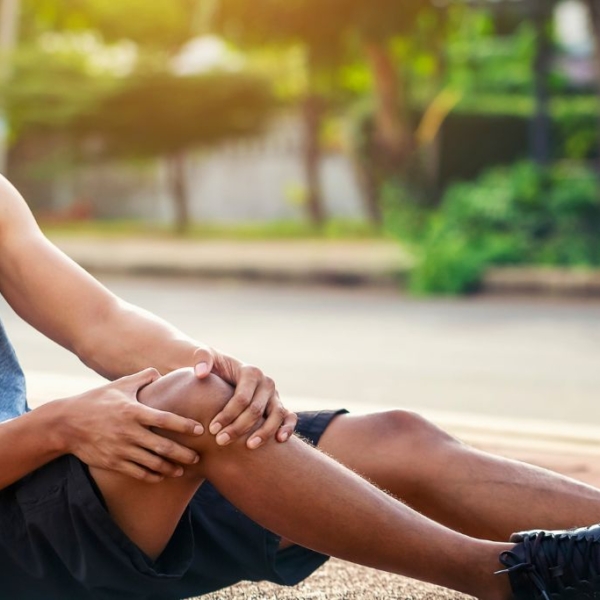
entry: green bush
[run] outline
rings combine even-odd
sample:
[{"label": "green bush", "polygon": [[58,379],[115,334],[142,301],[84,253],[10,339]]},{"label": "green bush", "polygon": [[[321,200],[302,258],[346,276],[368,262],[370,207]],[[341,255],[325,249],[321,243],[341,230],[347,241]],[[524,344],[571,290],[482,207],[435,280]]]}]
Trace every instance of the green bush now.
[{"label": "green bush", "polygon": [[581,165],[564,164],[543,168],[527,161],[509,167],[495,168],[487,172],[474,182],[455,184],[449,188],[438,211],[430,220],[421,249],[421,258],[412,275],[411,284],[413,291],[421,293],[446,293],[455,294],[475,290],[489,265],[532,264],[571,266],[600,266],[600,195],[596,174]]}]

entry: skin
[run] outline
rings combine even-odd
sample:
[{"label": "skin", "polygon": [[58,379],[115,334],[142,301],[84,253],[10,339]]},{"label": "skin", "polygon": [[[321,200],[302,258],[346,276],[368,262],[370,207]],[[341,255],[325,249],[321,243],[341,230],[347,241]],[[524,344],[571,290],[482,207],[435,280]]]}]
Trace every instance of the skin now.
[{"label": "skin", "polygon": [[[115,383],[77,396],[49,403],[42,411],[0,425],[0,487],[4,487],[67,451],[63,437],[54,434],[45,442],[46,432],[55,430],[56,423],[69,422],[69,439],[79,440],[71,452],[91,465],[111,469],[139,479],[156,482],[178,473],[177,462],[188,464],[198,457],[180,444],[161,454],[163,443],[149,428],[160,427],[173,432],[194,432],[200,436],[205,429],[189,419],[143,407],[135,401],[136,391],[158,376],[182,367],[194,367],[196,377],[201,380],[213,372],[235,387],[235,394],[207,425],[213,433],[219,431],[218,444],[231,443],[252,430],[255,435],[245,438],[248,448],[255,449],[272,438],[284,443],[293,432],[298,417],[283,406],[273,381],[259,369],[193,340],[156,316],[119,299],[62,253],[43,236],[24,200],[11,184],[0,176],[0,292],[18,314],[41,332],[78,356],[82,362]],[[104,410],[113,401],[127,406],[123,413]],[[135,377],[133,381],[124,379],[149,367],[155,370]],[[14,455],[14,440],[19,440],[17,462]],[[155,452],[163,459],[157,463]]]},{"label": "skin", "polygon": [[159,557],[192,495],[207,477],[247,515],[286,538],[282,545],[298,544],[353,561],[439,584],[483,598],[509,598],[507,577],[492,574],[501,567],[497,555],[511,545],[487,540],[506,540],[512,531],[539,527],[564,528],[600,520],[600,493],[594,489],[543,470],[484,454],[462,445],[416,415],[399,411],[362,417],[338,416],[322,437],[321,448],[337,461],[290,436],[296,417],[282,406],[273,382],[259,370],[198,343],[152,315],[119,300],[52,246],[42,235],[20,195],[0,177],[0,291],[20,315],[52,339],[74,352],[83,362],[114,382],[75,397],[55,400],[26,415],[0,425],[0,490],[60,455],[72,453],[88,464],[117,524],[151,557]]},{"label": "skin", "polygon": [[[91,473],[101,490],[113,518],[128,536],[152,558],[157,558],[168,542],[185,508],[202,482],[207,479],[249,517],[293,543],[361,564],[427,581],[490,600],[509,598],[507,578],[495,576],[494,572],[502,568],[498,560],[499,553],[510,548],[510,544],[478,540],[449,529],[423,516],[379,489],[329,457],[296,438],[285,444],[267,443],[258,452],[249,452],[242,439],[224,447],[217,444],[213,436],[190,437],[164,432],[165,437],[197,449],[202,458],[196,465],[187,468],[180,478],[167,480],[157,485],[140,482],[133,483],[124,476],[93,468]],[[209,423],[212,415],[227,403],[234,390],[216,376],[199,383],[189,370],[179,370],[142,389],[139,396],[140,402]]]}]

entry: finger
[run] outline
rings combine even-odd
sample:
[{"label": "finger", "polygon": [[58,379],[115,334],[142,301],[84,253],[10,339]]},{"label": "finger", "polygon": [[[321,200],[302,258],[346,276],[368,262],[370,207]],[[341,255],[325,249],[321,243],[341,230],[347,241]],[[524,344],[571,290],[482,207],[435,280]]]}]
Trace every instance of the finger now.
[{"label": "finger", "polygon": [[176,442],[151,431],[145,431],[143,435],[138,438],[136,442],[139,447],[173,463],[185,465],[192,465],[197,463],[200,457],[197,452]]},{"label": "finger", "polygon": [[288,410],[286,415],[280,428],[276,435],[277,441],[283,443],[287,441],[293,434],[297,424],[298,420],[298,416],[294,413]]},{"label": "finger", "polygon": [[128,460],[135,463],[145,469],[162,476],[173,478],[183,476],[184,470],[182,466],[169,461],[154,453],[138,447],[128,452]]},{"label": "finger", "polygon": [[199,379],[202,379],[209,375],[213,368],[214,364],[214,357],[212,351],[208,348],[197,348],[194,354],[194,372]]},{"label": "finger", "polygon": [[266,441],[275,437],[286,417],[288,412],[277,398],[270,401],[274,406],[267,409],[268,415],[264,423],[249,438],[247,442],[248,448],[253,449],[257,448],[263,444]]},{"label": "finger", "polygon": [[271,387],[266,385],[261,385],[256,391],[249,406],[228,426],[219,432],[215,439],[218,445],[227,445],[252,430],[259,423],[264,419],[265,410],[273,393]]},{"label": "finger", "polygon": [[222,411],[213,418],[209,427],[209,431],[214,435],[229,425],[243,413],[251,404],[255,393],[259,385],[262,374],[257,370],[245,370],[244,378],[239,381],[234,394]]},{"label": "finger", "polygon": [[258,379],[264,376],[261,371],[255,367],[250,365],[245,365],[235,358],[213,350],[213,361],[212,372],[216,374],[224,380],[234,386],[238,386],[239,383],[243,382],[246,377],[254,377],[258,374]]},{"label": "finger", "polygon": [[154,368],[148,368],[137,373],[126,376],[116,381],[115,384],[119,387],[130,391],[136,393],[142,388],[160,378],[160,373]]},{"label": "finger", "polygon": [[202,424],[195,420],[172,413],[167,411],[163,411],[139,404],[140,415],[139,422],[148,427],[153,427],[182,434],[198,436],[204,434],[204,428]]},{"label": "finger", "polygon": [[123,461],[117,470],[121,473],[137,480],[146,482],[147,483],[161,483],[165,477],[157,473],[154,473],[130,461]]}]

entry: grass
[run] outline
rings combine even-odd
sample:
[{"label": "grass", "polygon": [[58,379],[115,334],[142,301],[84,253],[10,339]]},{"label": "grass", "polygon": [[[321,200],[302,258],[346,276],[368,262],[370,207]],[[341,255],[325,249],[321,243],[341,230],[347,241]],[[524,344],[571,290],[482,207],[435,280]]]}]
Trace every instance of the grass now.
[{"label": "grass", "polygon": [[90,236],[102,238],[148,237],[211,240],[217,239],[250,241],[255,240],[308,240],[312,239],[329,240],[366,240],[381,239],[385,236],[374,226],[364,221],[330,220],[320,228],[307,223],[291,221],[283,221],[264,223],[223,224],[207,223],[192,223],[188,231],[177,235],[172,224],[160,223],[151,223],[135,220],[105,220],[46,222],[42,220],[40,224],[46,234],[52,236]]}]

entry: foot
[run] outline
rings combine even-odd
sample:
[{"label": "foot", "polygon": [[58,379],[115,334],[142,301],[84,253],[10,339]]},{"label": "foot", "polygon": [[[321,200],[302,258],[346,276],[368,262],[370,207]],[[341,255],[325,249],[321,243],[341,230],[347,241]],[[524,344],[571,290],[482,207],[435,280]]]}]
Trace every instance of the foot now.
[{"label": "foot", "polygon": [[500,562],[508,568],[497,573],[508,573],[515,599],[534,599],[553,600],[565,598],[574,599],[600,599],[600,525],[563,531],[547,531],[537,530],[513,534],[510,541],[517,543],[512,550],[500,554]]}]

